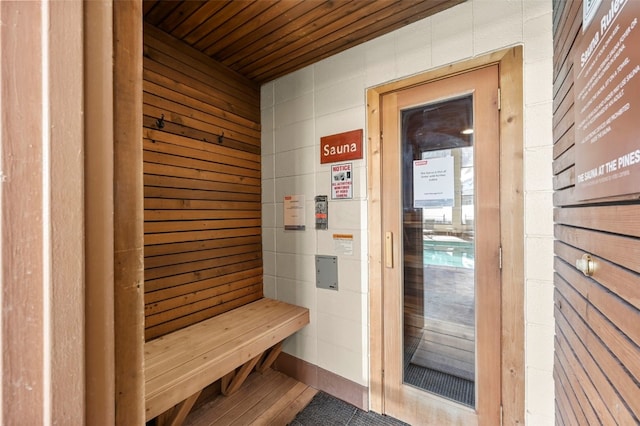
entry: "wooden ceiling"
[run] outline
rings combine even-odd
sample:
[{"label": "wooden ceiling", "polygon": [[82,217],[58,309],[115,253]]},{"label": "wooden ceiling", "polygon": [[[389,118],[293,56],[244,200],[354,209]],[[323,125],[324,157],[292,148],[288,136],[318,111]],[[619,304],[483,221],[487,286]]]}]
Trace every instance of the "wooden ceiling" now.
[{"label": "wooden ceiling", "polygon": [[465,0],[238,0],[188,1],[144,0],[143,5],[144,20],[259,84],[265,83],[315,62],[429,16],[460,3]]}]

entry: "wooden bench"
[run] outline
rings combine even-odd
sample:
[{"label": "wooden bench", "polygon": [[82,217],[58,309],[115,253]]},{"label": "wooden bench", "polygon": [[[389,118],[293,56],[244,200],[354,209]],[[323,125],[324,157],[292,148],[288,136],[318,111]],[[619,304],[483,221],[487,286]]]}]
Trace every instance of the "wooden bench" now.
[{"label": "wooden bench", "polygon": [[254,368],[262,372],[269,368],[280,352],[283,340],[309,323],[309,313],[308,309],[271,299],[263,298],[257,301],[145,343],[145,404],[147,421],[159,416],[159,423],[177,425],[182,423],[205,387],[220,379],[223,394],[228,395],[237,390]]}]

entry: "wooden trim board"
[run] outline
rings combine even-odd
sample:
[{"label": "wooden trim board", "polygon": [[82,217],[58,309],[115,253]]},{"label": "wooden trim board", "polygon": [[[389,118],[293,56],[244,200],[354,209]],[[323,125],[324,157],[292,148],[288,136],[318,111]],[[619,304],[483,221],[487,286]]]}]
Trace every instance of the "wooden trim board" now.
[{"label": "wooden trim board", "polygon": [[314,388],[327,393],[351,404],[365,411],[369,411],[369,389],[352,381],[282,351],[272,366],[274,369]]}]

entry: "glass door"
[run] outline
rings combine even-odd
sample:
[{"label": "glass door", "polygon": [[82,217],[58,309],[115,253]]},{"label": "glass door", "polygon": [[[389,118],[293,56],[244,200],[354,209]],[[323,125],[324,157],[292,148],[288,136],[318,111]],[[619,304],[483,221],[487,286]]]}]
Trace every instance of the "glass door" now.
[{"label": "glass door", "polygon": [[414,107],[400,111],[401,128],[403,200],[404,323],[403,332],[404,382],[422,389],[471,407],[475,407],[475,230],[474,175],[473,94],[467,94],[460,97]]},{"label": "glass door", "polygon": [[499,419],[500,391],[500,288],[499,252],[500,236],[499,213],[499,147],[497,97],[497,67],[493,66],[383,96],[383,227],[385,231],[385,269],[383,273],[383,286],[385,310],[384,335],[384,405],[386,413],[413,424],[486,423]]}]

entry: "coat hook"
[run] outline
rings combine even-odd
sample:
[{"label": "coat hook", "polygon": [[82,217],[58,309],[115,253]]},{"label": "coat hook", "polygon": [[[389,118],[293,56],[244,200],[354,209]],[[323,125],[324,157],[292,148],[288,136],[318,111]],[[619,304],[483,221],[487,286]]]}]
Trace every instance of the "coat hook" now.
[{"label": "coat hook", "polygon": [[161,114],[161,118],[157,119],[156,122],[156,126],[161,129],[164,128],[165,124],[164,119],[164,114]]},{"label": "coat hook", "polygon": [[223,143],[224,132],[223,132],[219,135],[218,136],[218,143],[221,144]]}]

